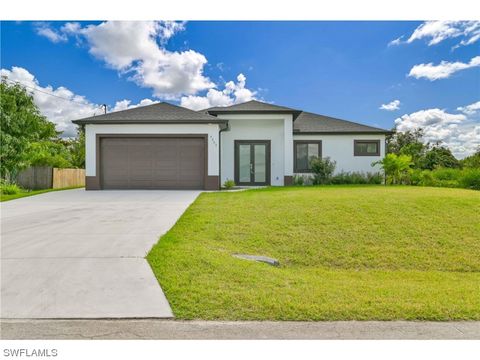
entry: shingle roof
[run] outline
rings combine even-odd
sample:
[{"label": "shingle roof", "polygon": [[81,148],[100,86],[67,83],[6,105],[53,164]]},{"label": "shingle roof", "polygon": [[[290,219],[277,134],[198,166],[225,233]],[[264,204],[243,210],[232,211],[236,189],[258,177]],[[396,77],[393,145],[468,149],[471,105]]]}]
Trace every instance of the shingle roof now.
[{"label": "shingle roof", "polygon": [[281,113],[296,113],[298,114],[302,111],[291,108],[282,106],[280,106],[262,102],[255,100],[250,101],[225,107],[212,107],[201,111],[204,113],[209,113],[214,114],[235,112],[239,113],[258,112]]},{"label": "shingle roof", "polygon": [[72,121],[77,124],[110,124],[173,123],[209,123],[226,124],[229,120],[221,119],[209,114],[248,113],[292,113],[295,120],[293,130],[296,134],[307,133],[390,133],[387,130],[326,116],[302,111],[282,106],[274,105],[253,100],[247,102],[226,107],[215,107],[199,111],[193,111],[189,109],[164,102],[121,111],[114,112]]},{"label": "shingle roof", "polygon": [[391,132],[384,129],[369,126],[349,121],[326,116],[307,112],[302,112],[295,121],[293,129],[294,133],[385,133],[383,134]]},{"label": "shingle roof", "polygon": [[165,102],[161,102],[156,104],[138,107],[131,109],[109,113],[72,121],[77,124],[96,124],[121,123],[165,123],[169,122],[188,123],[225,123],[226,121],[217,118],[208,114],[196,112],[188,109]]}]

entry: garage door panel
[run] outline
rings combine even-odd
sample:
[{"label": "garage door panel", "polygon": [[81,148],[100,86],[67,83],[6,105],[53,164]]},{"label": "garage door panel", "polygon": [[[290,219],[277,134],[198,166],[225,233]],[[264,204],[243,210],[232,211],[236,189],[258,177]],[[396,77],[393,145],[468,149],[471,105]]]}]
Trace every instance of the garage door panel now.
[{"label": "garage door panel", "polygon": [[174,181],[178,181],[178,171],[175,169],[167,169],[164,171],[156,171],[152,176],[152,178],[154,182],[163,181],[170,181],[170,182]]},{"label": "garage door panel", "polygon": [[100,166],[102,187],[106,189],[156,189],[183,188],[187,189],[204,188],[205,166],[205,138],[167,138],[157,137],[149,138],[141,137],[101,138],[101,157]]}]

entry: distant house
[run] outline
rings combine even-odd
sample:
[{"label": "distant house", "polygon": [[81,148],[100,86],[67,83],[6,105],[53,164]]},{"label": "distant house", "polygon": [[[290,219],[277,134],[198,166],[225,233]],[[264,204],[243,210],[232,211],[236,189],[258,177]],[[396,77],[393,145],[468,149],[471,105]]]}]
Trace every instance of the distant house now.
[{"label": "distant house", "polygon": [[279,186],[292,184],[294,174],[310,173],[309,165],[311,157],[329,157],[337,163],[336,172],[345,171],[369,172],[379,170],[371,167],[371,163],[382,158],[385,153],[385,136],[389,131],[352,122],[257,101],[250,101],[226,107],[216,107],[197,112],[167,103],[162,103],[120,111],[73,121],[77,124],[85,125],[86,135],[86,186],[87,190],[111,189],[218,189],[225,180],[232,179],[238,185],[248,186],[269,185]]}]

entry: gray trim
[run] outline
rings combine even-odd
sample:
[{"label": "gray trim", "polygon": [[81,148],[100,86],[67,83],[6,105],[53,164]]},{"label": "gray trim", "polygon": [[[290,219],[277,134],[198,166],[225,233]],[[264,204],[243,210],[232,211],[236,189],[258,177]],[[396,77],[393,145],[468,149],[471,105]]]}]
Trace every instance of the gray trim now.
[{"label": "gray trim", "polygon": [[111,120],[83,119],[71,121],[74,123],[79,125],[92,124],[228,124],[228,120],[219,119],[205,120],[156,120],[154,119],[150,120],[120,119],[117,120],[113,119]]},{"label": "gray trim", "polygon": [[[234,140],[234,180],[236,185],[251,186],[256,186],[271,185],[271,140]],[[246,144],[250,145],[261,144],[266,144],[266,182],[259,183],[253,182],[247,182],[249,183],[239,181],[239,156],[238,149],[240,144]],[[254,150],[251,150],[251,161],[253,161],[254,154]],[[253,178],[251,173],[250,179]]]},{"label": "gray trim", "polygon": [[297,111],[275,110],[264,111],[260,110],[233,110],[229,111],[213,110],[208,110],[208,113],[211,114],[216,115],[221,114],[225,115],[226,114],[292,114],[293,116],[293,121],[295,121],[297,117],[301,114],[301,111]]},{"label": "gray trim", "polygon": [[318,157],[322,159],[322,140],[294,140],[294,173],[310,173],[314,172],[310,169],[298,169],[297,164],[297,144],[318,144],[319,152]]},{"label": "gray trim", "polygon": [[383,135],[394,134],[392,133],[394,132],[385,130],[383,131],[331,131],[305,132],[297,130],[293,130],[293,135]]},{"label": "gray trim", "polygon": [[99,180],[99,176],[97,175],[95,176],[86,176],[85,179],[85,189],[88,190],[101,190],[100,182]]},{"label": "gray trim", "polygon": [[[354,156],[380,156],[380,140],[373,140],[364,139],[360,140],[354,140]],[[361,153],[357,151],[356,146],[356,145],[360,143],[375,143],[377,146],[377,152],[373,154],[371,153]]]},{"label": "gray trim", "polygon": [[103,189],[103,181],[101,171],[101,149],[100,142],[102,138],[169,138],[200,138],[204,139],[205,144],[204,165],[204,189],[211,184],[210,179],[208,179],[208,134],[96,134],[96,176],[98,183],[98,189]]},{"label": "gray trim", "polygon": [[293,176],[289,176],[285,175],[284,178],[284,186],[289,186],[293,185]]},{"label": "gray trim", "polygon": [[220,176],[214,175],[208,175],[206,179],[207,181],[204,186],[205,190],[219,190],[220,188]]}]

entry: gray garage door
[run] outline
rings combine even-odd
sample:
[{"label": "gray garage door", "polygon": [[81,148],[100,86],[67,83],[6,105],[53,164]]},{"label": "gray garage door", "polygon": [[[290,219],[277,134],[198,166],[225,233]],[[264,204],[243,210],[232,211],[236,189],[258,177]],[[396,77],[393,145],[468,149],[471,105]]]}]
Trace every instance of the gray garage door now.
[{"label": "gray garage door", "polygon": [[122,137],[106,137],[100,139],[100,174],[103,189],[203,189],[205,174],[205,138]]}]

